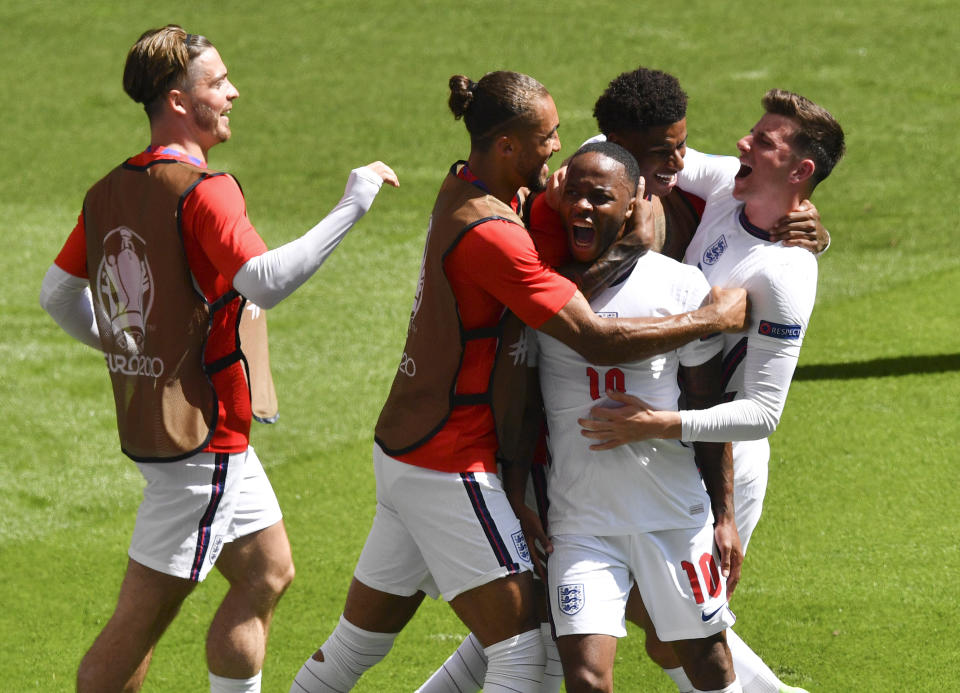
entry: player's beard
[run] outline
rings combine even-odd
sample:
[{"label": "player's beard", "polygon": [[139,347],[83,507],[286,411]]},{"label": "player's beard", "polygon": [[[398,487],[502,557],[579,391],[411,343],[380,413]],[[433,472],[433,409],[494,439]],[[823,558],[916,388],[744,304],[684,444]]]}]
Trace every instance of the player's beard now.
[{"label": "player's beard", "polygon": [[231,131],[228,125],[222,125],[220,119],[221,113],[216,111],[206,104],[194,102],[192,110],[194,119],[200,130],[213,134],[218,142],[225,142],[231,137]]},{"label": "player's beard", "polygon": [[542,192],[546,189],[546,184],[549,179],[549,170],[544,168],[545,162],[542,162],[536,169],[528,174],[525,186],[532,192]]}]

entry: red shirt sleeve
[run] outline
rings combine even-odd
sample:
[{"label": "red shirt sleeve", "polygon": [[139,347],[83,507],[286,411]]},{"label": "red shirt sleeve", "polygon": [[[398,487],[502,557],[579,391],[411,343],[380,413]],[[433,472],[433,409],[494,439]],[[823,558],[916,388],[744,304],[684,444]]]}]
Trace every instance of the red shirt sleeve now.
[{"label": "red shirt sleeve", "polygon": [[565,230],[559,213],[547,204],[545,195],[541,194],[534,199],[530,211],[529,232],[544,263],[551,267],[559,267],[572,260],[570,253]]},{"label": "red shirt sleeve", "polygon": [[489,220],[469,230],[446,258],[445,269],[457,299],[464,327],[469,328],[493,324],[498,320],[504,304],[529,326],[537,328],[560,311],[576,291],[576,286],[543,263],[529,234],[515,224],[501,220]]},{"label": "red shirt sleeve", "polygon": [[55,264],[61,269],[70,274],[80,278],[89,278],[87,267],[87,254],[83,216],[80,214],[76,225],[68,237],[63,247],[55,259]]},{"label": "red shirt sleeve", "polygon": [[209,178],[201,182],[188,197],[184,205],[182,218],[184,234],[184,243],[191,268],[206,293],[213,274],[223,279],[226,285],[217,288],[224,290],[229,289],[236,272],[250,259],[266,252],[267,247],[248,218],[244,198],[237,183],[229,174]]}]

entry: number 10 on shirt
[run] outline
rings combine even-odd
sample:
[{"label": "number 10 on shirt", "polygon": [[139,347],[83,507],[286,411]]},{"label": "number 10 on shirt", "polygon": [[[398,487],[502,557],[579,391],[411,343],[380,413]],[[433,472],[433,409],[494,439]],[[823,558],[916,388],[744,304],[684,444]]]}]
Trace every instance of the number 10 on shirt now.
[{"label": "number 10 on shirt", "polygon": [[607,370],[603,375],[603,382],[604,386],[603,390],[600,389],[601,373],[596,369],[592,367],[587,367],[586,369],[590,390],[590,395],[593,400],[599,400],[607,390],[612,390],[620,392],[625,392],[625,377],[623,371],[619,368],[612,368]]}]

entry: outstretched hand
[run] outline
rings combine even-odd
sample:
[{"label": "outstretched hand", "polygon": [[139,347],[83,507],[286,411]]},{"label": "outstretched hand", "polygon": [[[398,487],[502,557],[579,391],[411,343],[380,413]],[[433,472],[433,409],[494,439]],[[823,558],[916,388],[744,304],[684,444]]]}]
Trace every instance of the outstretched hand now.
[{"label": "outstretched hand", "polygon": [[383,181],[395,187],[399,187],[399,181],[395,172],[386,164],[380,161],[376,161],[366,166],[375,173],[380,176]]}]

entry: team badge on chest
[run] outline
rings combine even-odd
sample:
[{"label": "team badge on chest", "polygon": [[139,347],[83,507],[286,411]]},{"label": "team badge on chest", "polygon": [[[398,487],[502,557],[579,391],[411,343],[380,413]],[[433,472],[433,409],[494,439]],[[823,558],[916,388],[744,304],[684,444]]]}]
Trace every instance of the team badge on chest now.
[{"label": "team badge on chest", "polygon": [[584,586],[581,582],[580,584],[566,584],[558,586],[558,599],[560,610],[567,615],[573,615],[579,612],[583,608],[585,601]]},{"label": "team badge on chest", "polygon": [[712,265],[716,263],[728,246],[724,235],[721,235],[703,254],[703,263],[707,265]]}]

